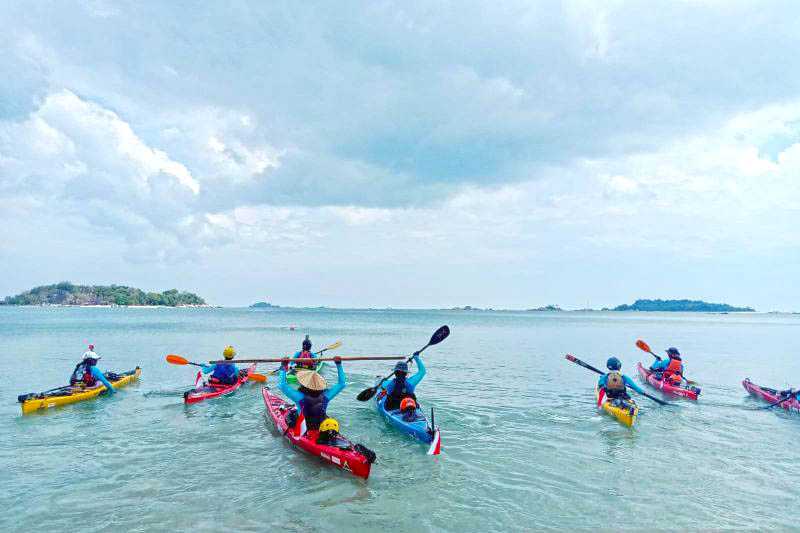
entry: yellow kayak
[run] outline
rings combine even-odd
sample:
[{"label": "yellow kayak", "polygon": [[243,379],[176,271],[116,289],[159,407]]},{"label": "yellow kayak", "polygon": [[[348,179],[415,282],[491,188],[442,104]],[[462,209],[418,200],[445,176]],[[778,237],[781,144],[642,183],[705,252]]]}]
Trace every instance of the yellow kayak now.
[{"label": "yellow kayak", "polygon": [[[606,397],[605,396],[602,405],[603,410],[610,415],[618,420],[622,424],[628,427],[632,427],[635,422],[638,415],[638,407],[633,399],[624,400],[624,405],[622,406],[613,405],[611,400]],[[596,387],[595,394],[595,399],[599,399],[599,388]]]},{"label": "yellow kayak", "polygon": [[[93,399],[100,395],[107,388],[101,382],[95,386],[88,388],[80,385],[74,386],[66,386],[60,389],[44,393],[22,395],[17,399],[21,404],[22,414],[28,414],[37,411]],[[136,369],[116,375],[117,379],[109,380],[116,390],[135,381],[140,377],[141,370],[137,365]]]}]

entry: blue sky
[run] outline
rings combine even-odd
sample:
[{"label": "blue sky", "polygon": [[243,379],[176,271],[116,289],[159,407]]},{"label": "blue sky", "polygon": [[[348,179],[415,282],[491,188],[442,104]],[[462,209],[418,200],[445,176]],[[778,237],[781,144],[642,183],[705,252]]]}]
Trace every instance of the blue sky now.
[{"label": "blue sky", "polygon": [[569,307],[617,305],[639,297],[692,298],[751,305],[763,310],[800,308],[795,280],[800,262],[800,80],[800,6],[793,2],[693,1],[657,2],[320,2],[229,2],[202,8],[183,2],[5,2],[0,12],[0,165],[0,296],[48,282],[124,283],[156,290],[176,287],[198,292],[214,304],[237,305],[265,299],[284,305],[381,306],[413,307],[467,305],[524,308],[556,303]]}]

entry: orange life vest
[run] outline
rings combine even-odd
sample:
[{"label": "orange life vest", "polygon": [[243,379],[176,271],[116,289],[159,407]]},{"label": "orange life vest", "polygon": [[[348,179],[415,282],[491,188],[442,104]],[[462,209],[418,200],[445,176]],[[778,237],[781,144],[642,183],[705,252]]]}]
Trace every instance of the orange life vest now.
[{"label": "orange life vest", "polygon": [[667,379],[671,381],[676,381],[680,382],[680,378],[682,375],[682,361],[679,359],[670,359],[668,366],[664,369],[663,373],[664,379]]}]

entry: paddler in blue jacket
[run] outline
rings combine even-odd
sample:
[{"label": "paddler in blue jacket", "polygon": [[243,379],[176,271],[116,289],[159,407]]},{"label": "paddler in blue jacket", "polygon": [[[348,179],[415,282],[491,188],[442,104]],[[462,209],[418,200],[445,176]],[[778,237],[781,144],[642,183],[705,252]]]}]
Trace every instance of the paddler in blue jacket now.
[{"label": "paddler in blue jacket", "polygon": [[[598,381],[598,386],[605,394],[609,398],[613,400],[628,400],[630,398],[627,392],[627,386],[641,394],[645,392],[629,377],[621,373],[621,369],[622,365],[619,359],[615,357],[612,357],[607,360],[607,368],[611,371],[600,377]],[[602,401],[602,394],[598,400],[598,406]]]},{"label": "paddler in blue jacket", "polygon": [[419,356],[419,352],[413,353],[413,361],[417,364],[418,370],[413,376],[408,377],[409,369],[408,365],[405,361],[401,361],[396,364],[394,370],[394,377],[384,382],[381,386],[381,395],[388,395],[384,405],[386,410],[398,410],[403,399],[408,398],[413,398],[416,402],[415,388],[422,380],[426,374],[426,368]]},{"label": "paddler in blue jacket", "polygon": [[296,390],[288,385],[286,377],[289,362],[284,362],[279,373],[279,388],[297,407],[304,417],[307,431],[318,431],[322,423],[327,417],[327,407],[330,401],[340,393],[346,387],[346,379],[340,358],[335,356],[334,360],[337,369],[338,381],[335,385],[329,388],[326,380],[317,372],[313,370],[297,370],[297,379],[300,388]]},{"label": "paddler in blue jacket", "polygon": [[302,349],[294,354],[293,359],[297,359],[302,360],[295,363],[295,370],[306,369],[313,370],[316,365],[314,354],[311,352],[312,344],[307,334],[302,343]]},{"label": "paddler in blue jacket", "polygon": [[670,347],[666,352],[669,358],[665,360],[663,359],[655,361],[651,366],[650,370],[661,373],[663,379],[677,386],[679,386],[683,379],[683,373],[684,369],[680,353],[677,348]]},{"label": "paddler in blue jacket", "polygon": [[[237,366],[233,363],[222,363],[218,364],[213,364],[202,366],[202,372],[206,374],[211,374],[209,381],[210,383],[233,384],[238,380],[239,372]],[[223,354],[224,359],[230,361],[235,357],[236,353],[235,349],[231,345],[224,347]]]},{"label": "paddler in blue jacket", "polygon": [[102,394],[113,395],[115,392],[114,387],[108,380],[100,369],[96,365],[100,358],[94,351],[94,345],[90,344],[86,352],[84,352],[81,363],[76,366],[70,379],[70,385],[74,386],[80,384],[86,387],[94,387],[99,381],[106,387],[106,391]]}]

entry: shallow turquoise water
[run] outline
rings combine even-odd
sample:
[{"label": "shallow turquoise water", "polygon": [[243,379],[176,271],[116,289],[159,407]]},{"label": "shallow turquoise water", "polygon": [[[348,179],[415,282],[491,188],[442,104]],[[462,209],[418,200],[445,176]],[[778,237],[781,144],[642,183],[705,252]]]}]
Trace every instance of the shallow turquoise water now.
[{"label": "shallow turquoise water", "polygon": [[[800,316],[634,314],[540,314],[471,312],[202,309],[0,308],[0,452],[0,530],[220,530],[259,530],[277,526],[292,531],[375,530],[388,524],[397,530],[498,531],[538,528],[796,528],[796,505],[800,497],[800,416],[779,412],[746,410],[761,404],[748,398],[740,383],[744,376],[771,386],[800,386],[800,359],[797,355]],[[435,406],[444,448],[439,459],[426,456],[424,447],[389,429],[368,404],[355,401],[355,395],[388,369],[388,364],[364,362],[345,366],[350,384],[330,406],[344,433],[379,454],[368,482],[359,481],[294,451],[275,434],[266,418],[259,386],[245,386],[237,395],[186,407],[180,394],[193,383],[194,369],[165,364],[163,355],[175,352],[197,360],[212,358],[229,342],[244,356],[275,355],[295,350],[305,332],[319,345],[343,339],[339,355],[408,353],[424,345],[431,333],[445,322],[452,328],[451,338],[425,352],[429,373],[417,392],[427,406]],[[652,360],[633,346],[642,337],[658,351],[675,344],[685,355],[689,376],[703,383],[702,401],[662,408],[644,398],[637,428],[629,430],[593,410],[593,374],[564,360],[567,351],[599,367],[610,353],[620,355],[631,376],[637,360]],[[122,370],[142,366],[142,383],[120,391],[115,397],[69,406],[39,415],[21,417],[16,395],[62,385],[88,341],[96,343],[103,369]],[[657,500],[673,504],[674,512],[660,512]]]}]

